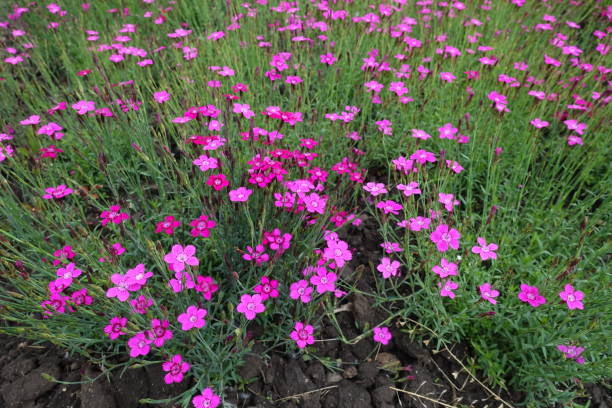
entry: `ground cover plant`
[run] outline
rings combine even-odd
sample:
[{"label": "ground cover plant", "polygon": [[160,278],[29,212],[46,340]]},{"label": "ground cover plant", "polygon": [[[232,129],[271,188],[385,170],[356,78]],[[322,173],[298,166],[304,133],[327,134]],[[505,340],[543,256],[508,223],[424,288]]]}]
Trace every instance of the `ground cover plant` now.
[{"label": "ground cover plant", "polygon": [[[473,358],[466,362],[491,388],[521,390],[526,406],[570,405],[584,383],[603,381],[609,374],[609,206],[610,60],[612,7],[597,1],[302,1],[133,0],[112,2],[64,0],[2,5],[0,88],[0,238],[1,276],[0,307],[4,332],[54,342],[111,370],[161,362],[167,384],[193,379],[191,388],[171,399],[184,406],[221,407],[225,388],[241,383],[236,369],[253,345],[317,359],[316,343],[326,341],[319,330],[325,321],[337,327],[339,340],[350,344],[369,336],[382,349],[400,333],[431,340],[438,350],[455,343],[467,343]],[[356,296],[362,296],[384,316],[353,339],[345,335],[336,318]],[[350,265],[355,253],[349,231],[374,222],[379,255],[357,270]],[[373,277],[375,286],[365,290],[357,284],[357,273]]]}]

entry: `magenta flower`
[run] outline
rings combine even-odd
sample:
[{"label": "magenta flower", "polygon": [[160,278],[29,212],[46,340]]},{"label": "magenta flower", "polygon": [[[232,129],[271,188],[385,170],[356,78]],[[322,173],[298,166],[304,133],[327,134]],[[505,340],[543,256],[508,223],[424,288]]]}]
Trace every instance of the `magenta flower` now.
[{"label": "magenta flower", "polygon": [[185,373],[190,369],[190,365],[186,362],[182,360],[182,357],[179,353],[162,364],[163,371],[167,373],[164,377],[164,381],[166,384],[179,383],[183,380]]},{"label": "magenta flower", "polygon": [[110,319],[110,320],[108,325],[104,327],[104,332],[108,335],[111,340],[116,340],[119,336],[127,334],[123,330],[127,324],[127,318],[123,317],[114,317]]},{"label": "magenta flower", "polygon": [[205,155],[201,155],[191,163],[195,164],[194,165],[198,166],[201,171],[206,171],[210,169],[214,169],[218,168],[218,161],[216,158],[212,158]]},{"label": "magenta flower", "polygon": [[206,184],[211,186],[217,191],[218,191],[229,185],[229,183],[225,175],[224,174],[220,174],[218,175],[211,175],[206,182]]},{"label": "magenta flower", "polygon": [[400,266],[400,262],[396,261],[391,261],[391,259],[387,257],[383,257],[380,263],[377,267],[377,270],[383,274],[383,278],[387,279],[391,276],[395,276],[398,274],[398,270]]},{"label": "magenta flower", "polygon": [[152,328],[153,329],[146,333],[152,338],[153,342],[156,347],[162,347],[166,340],[170,340],[173,336],[172,331],[167,329],[170,323],[166,320],[152,319],[151,324]]},{"label": "magenta flower", "polygon": [[69,286],[72,282],[73,278],[75,278],[81,275],[83,271],[75,267],[75,264],[71,262],[67,266],[58,268],[57,272],[57,276],[69,282],[67,286]]},{"label": "magenta flower", "polygon": [[249,198],[253,191],[244,187],[239,187],[238,189],[229,191],[229,195],[230,201],[235,202],[246,202]]},{"label": "magenta flower", "polygon": [[352,253],[348,248],[348,244],[341,240],[327,240],[327,248],[325,248],[323,256],[328,260],[333,260],[338,267],[343,267],[346,261],[350,261],[352,258]]},{"label": "magenta flower", "polygon": [[241,302],[237,306],[237,311],[244,314],[247,320],[253,320],[257,314],[265,311],[265,307],[262,301],[261,295],[258,294],[252,295],[245,294],[241,296]]},{"label": "magenta flower", "polygon": [[216,285],[212,277],[197,276],[196,279],[195,290],[201,293],[205,300],[211,300],[213,295],[219,288],[217,284]]},{"label": "magenta flower", "polygon": [[193,328],[201,328],[205,326],[206,322],[204,318],[207,314],[207,310],[199,307],[192,305],[187,308],[186,312],[179,315],[177,319],[182,325],[181,329],[185,331],[189,330]]},{"label": "magenta flower", "polygon": [[368,192],[373,196],[377,196],[382,194],[386,194],[388,192],[386,189],[384,184],[382,183],[368,182],[363,188],[364,190]]},{"label": "magenta flower", "polygon": [[128,291],[137,291],[141,289],[146,283],[149,278],[153,276],[152,272],[145,271],[145,267],[144,264],[138,264],[135,268],[128,270],[125,275],[125,280],[128,285]]},{"label": "magenta flower", "polygon": [[566,302],[569,309],[583,309],[584,307],[582,301],[584,297],[584,293],[581,291],[576,291],[572,285],[566,284],[563,291],[558,294],[562,300]]},{"label": "magenta flower", "polygon": [[269,298],[275,298],[279,296],[278,287],[278,280],[270,280],[270,278],[264,275],[261,279],[261,283],[254,288],[254,292],[260,294],[263,302]]},{"label": "magenta flower", "polygon": [[492,243],[487,245],[486,240],[481,237],[477,237],[477,241],[480,246],[475,246],[471,248],[472,253],[479,254],[483,261],[490,259],[496,259],[497,255],[494,251],[498,249],[498,244]]},{"label": "magenta flower", "polygon": [[130,303],[134,311],[135,312],[139,314],[146,314],[148,308],[153,305],[153,300],[149,298],[145,298],[142,294],[136,299],[131,299]]},{"label": "magenta flower", "polygon": [[96,107],[94,102],[92,101],[79,101],[71,106],[79,115],[83,115],[88,112],[93,111],[95,111]]},{"label": "magenta flower", "polygon": [[207,388],[202,391],[201,395],[195,396],[192,401],[195,408],[216,408],[220,404],[221,400],[219,396],[215,394],[211,388]]},{"label": "magenta flower", "polygon": [[439,199],[438,201],[443,204],[444,204],[446,210],[450,212],[452,212],[455,206],[459,204],[459,201],[455,199],[453,194],[439,193]]},{"label": "magenta flower", "polygon": [[402,205],[392,200],[386,200],[388,201],[384,201],[378,202],[375,207],[381,210],[382,210],[384,214],[388,214],[390,213],[394,215],[398,215],[399,211],[403,209]]},{"label": "magenta flower", "polygon": [[300,197],[306,206],[306,212],[313,213],[324,214],[325,207],[328,199],[320,197],[317,193],[312,193],[310,194],[301,194]]},{"label": "magenta flower", "polygon": [[250,246],[247,246],[247,253],[243,253],[243,259],[250,261],[255,261],[256,265],[260,265],[265,262],[269,261],[269,255],[265,251],[265,247],[262,245],[257,245],[254,249]]},{"label": "magenta flower", "polygon": [[171,252],[164,256],[164,261],[169,264],[171,270],[175,272],[180,272],[184,270],[186,265],[195,266],[199,264],[199,260],[195,256],[196,248],[192,245],[188,245],[183,248],[180,244],[176,244],[172,246]]},{"label": "magenta flower", "polygon": [[177,220],[175,220],[174,216],[168,216],[166,217],[165,217],[164,221],[157,223],[155,231],[156,233],[160,233],[162,232],[168,235],[172,235],[174,231],[174,229],[180,226],[181,222]]},{"label": "magenta flower", "polygon": [[457,283],[450,280],[446,280],[446,281],[442,283],[438,283],[438,285],[440,289],[440,295],[444,297],[449,297],[452,299],[456,298],[455,297],[455,293],[453,291],[458,288],[458,284]]},{"label": "magenta flower", "polygon": [[169,100],[170,99],[170,95],[168,92],[164,91],[158,91],[160,92],[155,92],[153,95],[156,102],[161,104]]},{"label": "magenta flower", "polygon": [[435,243],[437,248],[439,252],[445,252],[448,250],[449,246],[453,249],[457,250],[459,246],[460,233],[455,229],[449,229],[448,225],[441,224],[431,233],[430,237],[431,241]]},{"label": "magenta flower", "polygon": [[216,225],[216,223],[206,215],[201,215],[200,217],[191,221],[190,224],[193,228],[191,231],[191,236],[196,237],[200,236],[203,237],[208,237],[210,233],[210,229],[214,228]]},{"label": "magenta flower", "polygon": [[373,330],[373,339],[374,341],[382,344],[383,345],[387,345],[392,338],[393,337],[391,333],[388,328],[389,327],[375,327]]},{"label": "magenta flower", "polygon": [[309,287],[308,281],[304,280],[300,280],[300,281],[292,283],[290,286],[290,297],[293,299],[299,299],[304,303],[309,303],[311,299],[311,295],[314,289],[310,285]]},{"label": "magenta flower", "polygon": [[305,325],[301,322],[296,322],[294,327],[294,331],[291,332],[290,337],[295,341],[297,345],[300,349],[304,348],[308,345],[314,344],[314,335],[313,337],[314,330],[313,326],[309,325]]},{"label": "magenta flower", "polygon": [[330,66],[334,64],[337,60],[337,58],[332,55],[334,54],[330,53],[328,53],[320,56],[320,62],[326,64]]},{"label": "magenta flower", "polygon": [[482,299],[487,301],[491,303],[492,304],[496,304],[497,302],[495,298],[499,295],[499,291],[496,290],[492,288],[490,283],[487,282],[479,286],[480,293]]},{"label": "magenta flower", "polygon": [[45,189],[45,194],[41,197],[44,199],[59,199],[64,197],[73,193],[73,190],[65,185],[59,185],[55,187],[49,187]]},{"label": "magenta flower", "polygon": [[88,292],[86,288],[83,288],[72,293],[70,298],[73,303],[77,306],[83,305],[89,305],[93,302],[93,298],[87,294],[89,293]]},{"label": "magenta flower", "polygon": [[448,261],[444,258],[442,258],[440,264],[432,267],[432,271],[438,275],[443,279],[449,276],[453,276],[457,275],[457,264]]},{"label": "magenta flower", "polygon": [[421,190],[419,187],[419,183],[417,182],[411,182],[407,185],[403,184],[398,184],[397,187],[398,190],[403,191],[403,194],[408,197],[412,195],[419,195],[421,194]]},{"label": "magenta flower", "polygon": [[420,164],[423,165],[427,163],[428,162],[434,162],[437,160],[434,154],[430,152],[420,149],[413,153],[410,157],[410,159],[416,161]]},{"label": "magenta flower", "polygon": [[290,248],[291,242],[293,236],[288,233],[283,233],[277,228],[270,232],[264,231],[263,245],[268,245],[270,249],[281,253],[285,251]]},{"label": "magenta flower", "polygon": [[416,129],[412,129],[411,132],[412,132],[411,136],[418,139],[425,140],[426,140],[432,137],[430,135],[426,132],[424,130]]},{"label": "magenta flower", "polygon": [[329,272],[323,267],[319,267],[314,275],[310,276],[310,283],[315,286],[318,293],[321,294],[326,292],[335,290],[335,282],[337,278],[336,274]]},{"label": "magenta flower", "polygon": [[109,288],[106,293],[106,297],[112,298],[115,297],[122,302],[126,301],[130,295],[129,288],[130,284],[129,280],[126,275],[118,274],[111,275],[111,280],[116,286]]},{"label": "magenta flower", "polygon": [[100,214],[100,218],[102,218],[102,225],[104,226],[111,222],[115,224],[119,224],[128,219],[129,219],[129,215],[126,213],[121,213],[120,211],[121,207],[117,205],[112,205],[109,209],[104,211]]},{"label": "magenta flower", "polygon": [[545,303],[546,303],[546,299],[540,295],[537,287],[533,286],[529,286],[525,284],[521,284],[520,287],[521,290],[518,296],[521,301],[529,303],[533,307],[537,307]]},{"label": "magenta flower", "polygon": [[439,138],[442,139],[450,139],[452,140],[456,139],[456,134],[458,133],[458,129],[454,127],[452,123],[446,123],[445,125],[439,128],[438,127],[439,134]]},{"label": "magenta flower", "polygon": [[570,135],[568,138],[568,145],[571,146],[578,144],[578,145],[582,145],[584,144],[582,138],[576,135]]},{"label": "magenta flower", "polygon": [[430,218],[420,217],[422,216],[418,216],[415,218],[410,218],[410,222],[409,229],[416,232],[426,229],[429,229],[430,223]]},{"label": "magenta flower", "polygon": [[579,364],[584,364],[584,357],[580,356],[585,349],[583,347],[579,347],[571,345],[570,346],[562,345],[557,345],[557,349],[563,353],[565,358],[573,359]]},{"label": "magenta flower", "polygon": [[147,337],[145,333],[139,332],[128,340],[128,345],[130,348],[130,356],[134,358],[140,355],[147,355],[150,351],[150,345],[152,341]]}]

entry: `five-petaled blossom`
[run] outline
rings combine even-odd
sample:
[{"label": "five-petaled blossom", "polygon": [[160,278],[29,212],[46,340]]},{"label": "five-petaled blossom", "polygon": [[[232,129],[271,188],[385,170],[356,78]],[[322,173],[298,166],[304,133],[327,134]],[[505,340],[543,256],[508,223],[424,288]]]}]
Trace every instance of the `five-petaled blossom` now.
[{"label": "five-petaled blossom", "polygon": [[438,251],[442,252],[446,252],[450,248],[457,250],[459,246],[460,233],[454,228],[450,229],[448,225],[444,224],[440,224],[431,234],[430,237],[431,241],[435,243]]},{"label": "five-petaled blossom", "polygon": [[237,311],[244,314],[247,320],[253,320],[257,314],[265,311],[265,307],[262,302],[262,298],[260,294],[248,295],[250,294],[243,294],[237,307]]},{"label": "five-petaled blossom", "polygon": [[185,362],[180,354],[172,356],[168,361],[165,361],[162,365],[162,369],[166,373],[164,377],[164,382],[167,384],[178,383],[182,381],[186,372],[190,369],[189,363]]},{"label": "five-petaled blossom", "polygon": [[492,304],[496,304],[497,302],[496,297],[499,296],[499,291],[496,290],[492,288],[491,284],[487,282],[479,286],[479,289],[481,296],[482,299],[487,301],[491,303]]},{"label": "five-petaled blossom", "polygon": [[195,256],[196,248],[192,245],[188,245],[184,247],[178,244],[172,246],[171,252],[164,256],[164,261],[169,264],[170,269],[175,272],[180,272],[184,270],[186,265],[195,266],[199,264],[199,260]]},{"label": "five-petaled blossom", "polygon": [[526,284],[521,284],[520,287],[521,290],[518,295],[519,299],[524,302],[529,303],[533,307],[537,307],[545,303],[546,303],[546,299],[539,294],[538,288],[534,286],[530,286]]},{"label": "five-petaled blossom", "polygon": [[389,327],[375,327],[373,330],[373,339],[374,341],[382,344],[383,345],[387,345],[392,338],[392,335],[388,328]]},{"label": "five-petaled blossom", "polygon": [[179,315],[177,319],[180,324],[181,322],[181,329],[185,331],[189,330],[193,328],[201,328],[205,326],[206,322],[204,318],[207,314],[207,310],[199,307],[192,305],[187,308],[186,312]]},{"label": "five-petaled blossom", "polygon": [[294,331],[291,332],[290,336],[296,343],[299,348],[304,348],[308,345],[314,344],[314,335],[313,337],[314,330],[313,326],[309,325],[305,325],[301,322],[296,322],[294,327]]},{"label": "five-petaled blossom", "polygon": [[495,251],[498,249],[498,245],[494,243],[487,244],[485,239],[482,237],[477,237],[477,241],[480,246],[473,246],[471,250],[473,254],[479,254],[482,260],[485,261],[489,259],[497,259],[497,255]]},{"label": "five-petaled blossom", "polygon": [[210,388],[205,388],[201,394],[194,397],[192,401],[195,408],[216,408],[221,403],[221,399],[218,395],[214,394],[213,390]]},{"label": "five-petaled blossom", "polygon": [[564,302],[565,301],[569,309],[583,309],[584,307],[582,301],[584,297],[584,292],[575,290],[572,285],[566,284],[563,291],[558,294]]}]

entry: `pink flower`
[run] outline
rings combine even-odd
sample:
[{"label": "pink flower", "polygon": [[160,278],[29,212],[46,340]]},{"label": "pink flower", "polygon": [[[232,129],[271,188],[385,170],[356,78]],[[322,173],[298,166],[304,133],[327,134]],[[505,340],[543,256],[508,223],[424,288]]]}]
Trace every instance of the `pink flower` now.
[{"label": "pink flower", "polygon": [[195,290],[201,293],[205,300],[211,300],[213,295],[219,288],[217,284],[215,284],[214,280],[211,276],[205,277],[201,276],[197,276],[196,279]]},{"label": "pink flower", "polygon": [[260,281],[261,283],[254,288],[254,292],[261,295],[261,300],[264,301],[270,298],[275,298],[279,296],[278,287],[278,280],[270,280],[270,278],[266,276],[263,276]]},{"label": "pink flower", "polygon": [[24,126],[31,125],[35,125],[40,123],[40,116],[38,115],[31,115],[31,116],[19,122],[20,124]]},{"label": "pink flower", "polygon": [[220,404],[221,400],[219,396],[215,394],[211,388],[207,388],[202,391],[201,395],[195,396],[192,401],[195,408],[216,408]]},{"label": "pink flower", "polygon": [[123,317],[114,317],[110,319],[110,320],[108,325],[104,327],[104,332],[108,335],[111,340],[116,340],[119,336],[127,334],[123,330],[127,323],[127,318]]},{"label": "pink flower", "polygon": [[292,235],[288,233],[283,233],[277,228],[270,232],[264,231],[263,245],[268,245],[271,250],[281,253],[289,249],[291,245]]},{"label": "pink flower", "polygon": [[269,261],[269,255],[265,251],[265,247],[262,245],[257,245],[254,250],[251,246],[247,246],[247,253],[243,254],[243,259],[250,261],[255,261],[256,265],[260,265],[265,262]]},{"label": "pink flower", "polygon": [[65,185],[59,185],[56,187],[49,187],[45,189],[45,194],[41,197],[44,199],[59,199],[64,197],[73,193],[73,190]]},{"label": "pink flower", "polygon": [[346,261],[350,261],[352,258],[352,253],[348,248],[348,244],[341,240],[327,240],[327,248],[325,248],[323,256],[328,260],[333,260],[338,267],[343,267]]},{"label": "pink flower", "polygon": [[100,214],[100,218],[102,218],[102,225],[104,226],[111,222],[115,224],[119,224],[128,219],[129,219],[129,215],[126,213],[119,213],[121,207],[117,205],[112,205],[109,209],[104,211]]},{"label": "pink flower", "polygon": [[422,216],[418,216],[415,218],[410,218],[410,222],[409,229],[416,232],[426,229],[429,229],[430,225],[430,218],[420,217]]},{"label": "pink flower", "polygon": [[214,169],[218,168],[218,160],[215,158],[209,157],[205,155],[201,155],[191,163],[195,164],[194,165],[198,166],[201,171],[206,171],[210,169]]},{"label": "pink flower", "polygon": [[71,262],[72,263],[70,263],[64,267],[60,267],[57,271],[57,276],[69,281],[68,286],[72,283],[72,279],[77,277],[81,275],[82,271],[79,269],[75,268],[75,264]]},{"label": "pink flower", "polygon": [[158,91],[160,92],[155,92],[153,95],[156,102],[161,104],[169,100],[170,99],[170,95],[168,92],[164,91]]},{"label": "pink flower", "polygon": [[153,329],[148,333],[153,336],[153,342],[156,347],[162,347],[166,340],[170,340],[173,336],[171,331],[167,329],[170,323],[166,320],[161,321],[158,319],[152,319],[151,324]]},{"label": "pink flower", "polygon": [[150,345],[152,341],[142,332],[140,332],[128,340],[128,345],[130,348],[130,356],[134,358],[140,355],[147,355],[150,351]]},{"label": "pink flower", "polygon": [[88,112],[93,111],[96,109],[95,103],[92,101],[80,101],[72,105],[72,108],[77,111],[77,114],[82,115],[83,115]]},{"label": "pink flower", "polygon": [[576,120],[566,120],[562,123],[564,123],[569,131],[574,131],[580,135],[583,135],[585,128],[586,130],[587,124],[585,123],[580,123]]},{"label": "pink flower", "polygon": [[374,341],[382,344],[383,345],[387,345],[392,338],[393,337],[391,333],[388,328],[389,327],[375,327],[373,330],[373,339]]},{"label": "pink flower", "polygon": [[250,105],[247,104],[235,103],[233,105],[233,112],[238,114],[242,114],[244,118],[248,119],[253,117],[256,115],[255,114],[251,109]]},{"label": "pink flower", "polygon": [[64,246],[64,247],[60,249],[53,252],[53,256],[57,258],[52,261],[53,265],[56,266],[62,263],[67,260],[74,258],[75,254],[73,251],[71,246]]},{"label": "pink flower", "polygon": [[323,267],[318,267],[316,273],[316,274],[310,277],[310,283],[315,286],[318,293],[321,294],[326,292],[335,290],[335,282],[337,278],[336,274],[329,272]]},{"label": "pink flower", "polygon": [[486,240],[481,237],[477,237],[477,241],[480,246],[476,246],[472,247],[471,251],[475,254],[479,254],[482,260],[485,261],[489,259],[496,259],[497,255],[494,251],[498,249],[498,244],[492,243],[487,245]]},{"label": "pink flower", "polygon": [[576,135],[570,135],[568,138],[568,145],[571,146],[578,144],[578,145],[582,145],[584,144],[582,138]]},{"label": "pink flower", "polygon": [[464,169],[457,161],[446,160],[447,168],[449,168],[454,172],[457,174],[461,173]]},{"label": "pink flower", "polygon": [[180,324],[181,322],[181,329],[185,331],[189,330],[193,328],[201,328],[205,326],[206,322],[204,318],[207,314],[207,310],[199,307],[192,305],[187,308],[186,312],[179,315],[177,319]]},{"label": "pink flower", "polygon": [[458,131],[458,129],[454,127],[452,123],[446,123],[446,124],[438,129],[439,133],[439,138],[442,139],[452,139],[450,140],[456,139],[456,135]]},{"label": "pink flower", "polygon": [[562,345],[557,345],[557,349],[563,353],[565,358],[573,359],[579,364],[584,364],[584,357],[580,356],[585,349],[583,347],[579,347],[571,345],[570,346]]},{"label": "pink flower", "polygon": [[337,58],[332,55],[334,54],[328,53],[320,56],[320,62],[326,64],[330,66],[334,64],[337,60]]},{"label": "pink flower", "polygon": [[459,201],[454,199],[454,194],[439,193],[439,199],[438,201],[443,204],[444,204],[446,210],[450,212],[452,212],[455,206],[459,204]]},{"label": "pink flower", "polygon": [[485,300],[491,303],[491,304],[495,304],[498,302],[494,298],[498,296],[500,292],[492,288],[490,283],[487,282],[479,286],[480,293],[483,300]]},{"label": "pink flower", "polygon": [[399,211],[403,209],[402,205],[392,200],[385,200],[387,201],[382,201],[376,204],[376,208],[381,209],[385,215],[390,213],[394,215],[398,215]]},{"label": "pink flower", "polygon": [[180,226],[181,222],[177,220],[175,220],[174,216],[168,216],[166,217],[165,217],[164,221],[157,223],[155,231],[156,233],[160,233],[163,232],[168,235],[172,235],[174,231],[174,229]]},{"label": "pink flower", "polygon": [[449,83],[452,83],[456,78],[452,73],[448,72],[441,72],[440,75],[441,80],[446,81]]},{"label": "pink flower", "polygon": [[562,300],[566,302],[569,309],[579,309],[583,310],[584,307],[582,301],[584,297],[584,293],[581,291],[575,291],[572,285],[566,284],[563,291],[558,294]]},{"label": "pink flower", "polygon": [[419,183],[417,182],[411,182],[407,185],[403,184],[398,184],[397,187],[398,190],[403,191],[403,194],[408,197],[412,195],[419,195],[421,194],[421,190],[419,187]]},{"label": "pink flower", "polygon": [[262,301],[261,295],[257,294],[251,295],[245,294],[241,296],[241,301],[237,307],[237,311],[244,314],[247,320],[253,320],[257,314],[265,311],[265,307]]},{"label": "pink flower", "polygon": [[416,129],[412,129],[411,132],[412,132],[411,136],[418,139],[425,140],[426,140],[432,137],[430,135],[426,132],[424,130]]},{"label": "pink flower", "polygon": [[112,298],[115,297],[122,302],[126,301],[129,298],[130,294],[129,288],[130,284],[128,279],[126,275],[118,274],[111,274],[111,280],[116,286],[109,288],[106,293],[106,297]]},{"label": "pink flower", "polygon": [[324,214],[327,199],[321,197],[316,193],[312,193],[308,194],[301,194],[300,197],[306,206],[306,212],[313,213]]},{"label": "pink flower", "polygon": [[417,161],[419,164],[423,165],[427,163],[428,162],[434,162],[437,160],[434,154],[430,152],[420,149],[413,153],[410,157],[410,159],[413,160]]},{"label": "pink flower", "polygon": [[253,191],[244,187],[239,187],[239,188],[235,190],[231,190],[229,193],[230,201],[235,202],[246,202]]},{"label": "pink flower", "polygon": [[136,299],[131,299],[130,303],[134,311],[135,312],[139,314],[146,314],[148,308],[153,305],[153,300],[149,298],[145,298],[142,294]]},{"label": "pink flower", "polygon": [[446,281],[442,283],[438,283],[439,288],[441,289],[440,291],[440,295],[444,297],[449,297],[452,299],[456,298],[455,297],[455,293],[453,291],[458,288],[458,284],[457,283],[450,280],[446,280]]},{"label": "pink flower", "polygon": [[383,257],[380,263],[377,267],[377,270],[383,274],[383,278],[387,279],[391,276],[395,276],[398,274],[398,270],[400,266],[400,262],[396,261],[391,261],[391,259],[387,257]]},{"label": "pink flower", "polygon": [[190,369],[190,365],[186,362],[182,360],[182,356],[178,354],[162,364],[162,368],[164,372],[167,372],[164,377],[164,381],[166,384],[179,383],[183,380],[184,374]]},{"label": "pink flower", "polygon": [[457,250],[459,246],[460,233],[455,229],[449,229],[448,225],[442,224],[437,227],[435,231],[431,233],[430,237],[431,241],[435,243],[437,248],[439,252],[445,252],[449,249],[449,245],[453,249]]},{"label": "pink flower", "polygon": [[299,281],[291,284],[290,287],[290,297],[293,299],[299,299],[304,303],[309,303],[311,299],[311,295],[314,289],[310,285],[309,287],[308,281],[304,280]]},{"label": "pink flower", "polygon": [[447,261],[446,258],[442,258],[440,264],[432,267],[432,271],[438,275],[443,279],[449,276],[453,276],[457,275],[457,264]]},{"label": "pink flower", "polygon": [[201,215],[200,217],[191,221],[190,224],[193,228],[191,231],[191,236],[196,237],[200,236],[203,237],[208,237],[210,233],[210,229],[214,228],[216,225],[215,221],[211,220],[207,215]]},{"label": "pink flower", "polygon": [[217,175],[210,175],[206,183],[206,184],[211,186],[217,191],[218,191],[225,187],[229,185],[229,183],[225,175],[221,174]]},{"label": "pink flower", "polygon": [[539,128],[543,128],[549,126],[549,122],[541,120],[540,118],[534,118],[530,123],[530,124],[539,129]]},{"label": "pink flower", "polygon": [[172,271],[176,272],[180,272],[184,270],[186,264],[191,266],[195,266],[199,264],[199,260],[194,256],[196,249],[194,245],[188,245],[183,248],[180,244],[176,244],[172,246],[171,252],[164,256],[164,261],[169,264]]},{"label": "pink flower", "polygon": [[77,306],[79,306],[83,304],[86,305],[90,305],[93,301],[93,297],[89,296],[86,288],[83,288],[83,289],[76,291],[71,294],[71,301]]},{"label": "pink flower", "polygon": [[537,307],[545,303],[546,303],[546,299],[540,295],[537,287],[533,286],[529,286],[525,284],[521,284],[520,287],[521,291],[518,295],[518,297],[521,301],[529,303],[533,307]]},{"label": "pink flower", "polygon": [[291,332],[290,337],[295,341],[297,345],[300,349],[304,348],[308,345],[314,344],[314,335],[313,337],[314,330],[313,326],[309,325],[305,325],[301,322],[296,322],[294,327],[294,331]]},{"label": "pink flower", "polygon": [[384,184],[382,183],[369,182],[362,188],[366,191],[369,192],[372,196],[376,196],[387,193],[387,191]]}]

